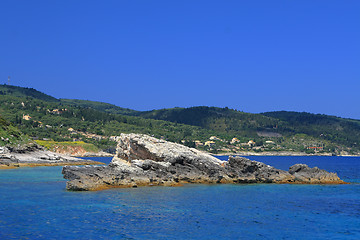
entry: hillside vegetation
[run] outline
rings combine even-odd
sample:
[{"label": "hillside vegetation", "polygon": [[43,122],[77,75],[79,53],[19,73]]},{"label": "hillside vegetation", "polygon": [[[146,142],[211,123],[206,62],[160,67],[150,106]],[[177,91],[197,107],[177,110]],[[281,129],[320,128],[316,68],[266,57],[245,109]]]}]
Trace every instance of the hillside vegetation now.
[{"label": "hillside vegetation", "polygon": [[0,84],[0,95],[10,95],[16,97],[29,97],[41,100],[54,102],[58,102],[59,100],[49,95],[43,93],[32,88],[27,88],[9,85]]},{"label": "hillside vegetation", "polygon": [[198,127],[158,120],[147,119],[139,117],[108,113],[104,111],[100,111],[89,107],[83,107],[59,101],[46,101],[31,97],[20,97],[9,95],[0,95],[0,114],[6,119],[11,122],[23,132],[35,139],[46,140],[53,140],[58,142],[65,141],[77,141],[82,140],[88,143],[92,143],[102,150],[111,151],[114,149],[116,144],[110,136],[115,136],[121,133],[131,133],[131,132],[148,134],[159,138],[163,138],[170,141],[179,142],[185,138],[194,140],[197,138],[206,139],[215,134],[214,132],[204,129]]},{"label": "hillside vegetation", "polygon": [[280,111],[278,112],[271,112],[263,113],[263,115],[274,118],[278,119],[287,124],[279,126],[279,131],[285,132],[288,134],[297,134],[301,133],[327,140],[340,144],[342,144],[351,147],[358,148],[359,143],[360,139],[360,121],[351,119],[345,119],[337,117],[320,114],[316,114],[293,112]]},{"label": "hillside vegetation", "polygon": [[7,121],[0,115],[0,146],[14,147],[19,148],[29,144],[32,144],[33,142],[29,137],[25,135],[14,126],[10,123]]},{"label": "hillside vegetation", "polygon": [[197,126],[228,134],[255,139],[261,141],[258,137],[267,138],[273,138],[288,148],[296,148],[296,150],[306,150],[295,146],[293,143],[298,141],[299,135],[304,143],[298,143],[306,147],[312,147],[321,146],[325,144],[333,149],[336,145],[358,149],[360,140],[360,120],[344,119],[332,116],[317,114],[304,113],[280,111],[281,112],[270,112],[259,114],[252,114],[226,108],[206,107],[193,107],[191,108],[180,108],[156,110],[146,112],[142,112],[139,116],[153,119],[158,119]]},{"label": "hillside vegetation", "polygon": [[60,141],[82,141],[95,144],[99,149],[112,152],[115,146],[114,136],[124,133],[143,133],[216,153],[223,152],[238,152],[245,151],[266,152],[293,151],[311,153],[349,154],[360,154],[360,121],[317,114],[290,112],[271,112],[259,114],[247,113],[227,108],[207,107],[198,107],[165,109],[141,112],[116,106],[111,104],[85,100],[57,99],[32,89],[1,85],[0,106],[0,114],[26,134],[35,139]]},{"label": "hillside vegetation", "polygon": [[114,114],[118,114],[137,116],[140,112],[133,110],[125,108],[122,108],[112,104],[94,101],[85,100],[73,99],[60,99],[60,100],[64,105],[81,107],[84,108],[90,108],[104,112]]},{"label": "hillside vegetation", "polygon": [[165,109],[142,112],[139,116],[146,118],[162,120],[196,126],[203,128],[244,137],[256,137],[258,131],[266,131],[271,128],[271,131],[278,131],[274,130],[281,122],[277,119],[272,118],[257,114],[246,113],[228,108],[222,108],[199,106],[201,107],[181,108]]}]

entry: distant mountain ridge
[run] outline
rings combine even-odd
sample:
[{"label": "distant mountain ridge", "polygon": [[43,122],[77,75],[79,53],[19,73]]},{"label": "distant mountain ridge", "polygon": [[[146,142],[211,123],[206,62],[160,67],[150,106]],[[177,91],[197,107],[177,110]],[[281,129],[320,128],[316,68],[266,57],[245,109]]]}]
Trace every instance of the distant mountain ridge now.
[{"label": "distant mountain ridge", "polygon": [[[191,147],[196,139],[203,143],[213,134],[223,141],[214,142],[219,148],[228,149],[226,146],[234,147],[231,151],[246,149],[245,143],[251,139],[256,145],[249,144],[251,150],[263,151],[274,150],[306,151],[319,150],[337,153],[353,151],[353,149],[360,152],[360,120],[342,118],[320,114],[280,111],[257,114],[249,113],[227,108],[200,106],[196,107],[163,109],[148,111],[138,111],[106,103],[86,100],[70,99],[57,99],[33,89],[4,85],[0,85],[0,101],[3,95],[3,105],[0,110],[11,121],[19,124],[21,116],[19,113],[35,116],[37,123],[31,125],[26,121],[27,127],[18,124],[19,128],[32,136],[42,132],[41,136],[45,136],[56,130],[45,130],[38,127],[43,120],[50,121],[54,124],[69,126],[77,126],[82,131],[88,130],[99,135],[113,135],[122,132],[129,132],[153,134],[158,137],[165,137],[172,141],[189,143]],[[66,136],[66,132],[58,127],[58,133],[63,132],[58,136]],[[244,144],[238,146],[236,140]],[[232,146],[229,141],[236,141]],[[36,99],[41,102],[32,101],[31,99]],[[14,105],[10,109],[8,104]],[[29,99],[27,102],[20,99]],[[212,144],[210,149],[214,148]]]},{"label": "distant mountain ridge", "polygon": [[[188,139],[186,143],[193,144],[192,140],[196,138],[205,139],[217,133],[194,126],[179,124],[158,120],[146,119],[128,114],[136,112],[109,104],[91,101],[75,100],[69,100],[45,101],[42,94],[38,94],[36,90],[31,90],[29,95],[23,94],[19,96],[17,91],[3,91],[4,95],[0,95],[0,116],[12,123],[22,131],[34,139],[45,140],[53,140],[58,142],[67,141],[82,141],[95,144],[98,148],[108,152],[112,152],[116,144],[113,137],[122,133],[141,133],[150,135],[176,142],[182,141],[186,136]],[[11,87],[5,86],[6,90],[11,89]],[[123,113],[119,115],[119,111]]]},{"label": "distant mountain ridge", "polygon": [[190,108],[179,108],[156,110],[146,112],[142,112],[139,116],[147,118],[162,120],[198,126],[212,130],[254,137],[264,132],[289,136],[297,134],[305,134],[313,137],[333,141],[342,144],[346,143],[353,147],[359,146],[360,136],[360,120],[349,119],[345,119],[337,117],[319,114],[280,111],[276,112],[268,112],[260,114],[254,114],[241,112],[227,108],[205,107],[192,107]]},{"label": "distant mountain ridge", "polygon": [[37,99],[43,100],[45,101],[58,102],[59,100],[54,97],[51,96],[41,92],[35,89],[31,88],[26,88],[17,86],[2,84],[0,84],[0,95],[10,95],[16,97],[31,97]]},{"label": "distant mountain ridge", "polygon": [[134,116],[138,115],[140,112],[138,111],[126,108],[119,107],[115,105],[107,103],[94,101],[85,100],[73,99],[60,99],[61,102],[65,104],[70,105],[77,106],[85,108],[90,108],[104,112],[114,114],[120,114]]},{"label": "distant mountain ridge", "polygon": [[137,116],[153,119],[162,120],[190,125],[197,126],[218,131],[237,134],[240,130],[244,136],[249,136],[256,135],[256,132],[268,129],[273,129],[280,122],[276,119],[258,114],[247,113],[226,108],[200,106],[198,107],[165,109],[142,112]]}]

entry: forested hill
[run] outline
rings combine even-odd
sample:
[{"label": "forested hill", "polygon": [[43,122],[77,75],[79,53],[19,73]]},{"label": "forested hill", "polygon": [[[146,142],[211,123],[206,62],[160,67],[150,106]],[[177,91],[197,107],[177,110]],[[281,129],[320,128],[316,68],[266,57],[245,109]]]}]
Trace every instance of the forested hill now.
[{"label": "forested hill", "polygon": [[60,99],[61,102],[65,105],[82,107],[83,108],[91,108],[100,111],[113,114],[118,114],[134,116],[139,115],[140,112],[131,109],[119,107],[115,105],[107,103],[94,101],[85,100],[73,99]]},{"label": "forested hill", "polygon": [[289,138],[298,134],[304,134],[320,141],[324,140],[333,142],[337,144],[342,144],[351,147],[358,148],[360,144],[360,120],[346,119],[326,115],[306,113],[279,111],[281,112],[270,112],[259,114],[246,113],[226,108],[206,107],[192,107],[190,108],[179,108],[156,110],[146,112],[142,112],[139,116],[147,118],[156,119],[198,126],[220,132],[241,136],[257,138],[255,136],[272,137],[281,136]]},{"label": "forested hill", "polygon": [[274,118],[286,123],[286,127],[289,132],[300,133],[304,133],[312,136],[316,136],[325,139],[345,144],[349,146],[355,147],[359,147],[360,143],[360,120],[339,118],[340,117],[331,116],[320,114],[313,114],[304,112],[300,113],[301,112],[276,111],[278,112],[267,112],[262,114],[269,117]]},{"label": "forested hill", "polygon": [[258,131],[267,131],[271,128],[271,131],[277,131],[276,128],[280,123],[280,121],[276,119],[259,114],[252,114],[226,108],[199,106],[200,107],[182,108],[178,108],[155,110],[142,113],[138,115],[141,117],[162,120],[196,126],[217,131],[243,135],[241,136],[255,137]]},{"label": "forested hill", "polygon": [[[59,141],[83,141],[94,144],[101,149],[105,150],[116,147],[113,136],[117,136],[121,133],[142,133],[169,140],[175,142],[182,142],[193,146],[193,141],[197,139],[204,141],[216,133],[210,130],[188,125],[174,123],[166,121],[147,119],[139,117],[105,112],[109,104],[87,101],[50,101],[40,100],[38,96],[35,98],[31,96],[14,96],[12,91],[6,91],[7,95],[0,95],[0,116],[13,124],[26,134],[34,139],[52,140]],[[8,136],[3,131],[3,136]],[[98,106],[102,111],[97,110]],[[87,107],[83,103],[89,104]]]},{"label": "forested hill", "polygon": [[232,152],[243,151],[310,151],[338,154],[360,154],[360,121],[317,114],[290,112],[270,112],[259,114],[247,113],[227,108],[209,107],[204,106],[198,107],[165,109],[142,112],[120,107],[111,104],[86,100],[64,99],[57,99],[34,89],[4,85],[0,85],[0,115],[13,124],[26,134],[36,139],[52,139],[56,141],[70,141],[81,140],[92,143],[103,149],[114,145],[110,137],[125,132],[144,133],[176,142],[181,142],[190,146],[196,146],[204,150]]},{"label": "forested hill", "polygon": [[10,85],[0,84],[0,95],[7,95],[17,97],[31,97],[37,99],[46,101],[55,102],[59,101],[59,100],[51,96],[41,92],[32,88],[27,88],[15,86]]}]

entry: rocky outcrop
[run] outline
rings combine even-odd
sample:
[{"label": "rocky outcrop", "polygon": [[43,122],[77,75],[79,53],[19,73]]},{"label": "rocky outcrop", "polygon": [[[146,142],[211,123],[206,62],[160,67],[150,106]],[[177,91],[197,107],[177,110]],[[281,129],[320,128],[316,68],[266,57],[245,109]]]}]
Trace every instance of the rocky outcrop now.
[{"label": "rocky outcrop", "polygon": [[114,187],[130,187],[159,185],[174,186],[186,183],[331,183],[336,184],[344,182],[338,178],[336,174],[327,172],[316,168],[310,168],[305,165],[295,165],[291,167],[289,172],[277,169],[263,163],[254,161],[241,157],[230,157],[228,161],[222,161],[210,155],[182,145],[161,140],[149,136],[138,134],[122,134],[117,139],[118,143],[116,155],[108,166],[93,166],[79,167],[67,166],[63,168],[63,172],[64,178],[68,179],[67,185],[67,189],[72,190],[96,190]]},{"label": "rocky outcrop", "polygon": [[51,150],[53,152],[67,156],[78,157],[112,157],[115,155],[101,151],[96,151],[98,152],[92,151],[87,151],[84,147],[80,146],[65,146],[67,147],[61,146],[59,146],[54,148],[48,149]]},{"label": "rocky outcrop", "polygon": [[311,168],[309,167],[305,164],[295,164],[289,168],[289,173],[293,175],[295,177],[295,181],[303,183],[316,184],[326,184],[326,183],[330,184],[339,181],[339,179],[336,173],[330,173],[317,167]]},{"label": "rocky outcrop", "polygon": [[53,166],[76,165],[84,165],[101,164],[103,163],[93,161],[76,158],[54,153],[49,151],[44,150],[36,144],[32,144],[34,145],[29,145],[15,148],[11,147],[0,147],[0,169],[12,168],[30,166],[30,167],[37,166]]}]

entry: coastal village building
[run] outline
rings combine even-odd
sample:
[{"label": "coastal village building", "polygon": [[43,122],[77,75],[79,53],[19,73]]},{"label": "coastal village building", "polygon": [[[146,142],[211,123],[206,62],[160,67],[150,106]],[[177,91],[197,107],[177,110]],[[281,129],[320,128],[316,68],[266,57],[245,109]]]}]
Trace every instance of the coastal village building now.
[{"label": "coastal village building", "polygon": [[24,115],[24,113],[22,118],[24,118],[22,119],[27,121],[31,120],[32,117],[29,115]]},{"label": "coastal village building", "polygon": [[61,114],[65,111],[67,111],[66,107],[65,109],[55,109],[51,110],[47,109],[48,112],[54,114],[60,115]]},{"label": "coastal village building", "polygon": [[77,134],[77,132],[72,128],[68,128],[68,130],[70,133],[71,134]]},{"label": "coastal village building", "polygon": [[252,140],[251,140],[246,144],[250,147],[251,147],[255,146],[255,142]]},{"label": "coastal village building", "polygon": [[206,143],[205,141],[205,146],[207,146],[211,147],[215,145],[215,142],[213,141],[207,141]]},{"label": "coastal village building", "polygon": [[197,140],[194,141],[196,147],[201,146],[205,145],[201,142],[202,141]]},{"label": "coastal village building", "polygon": [[240,140],[236,138],[233,138],[230,143],[230,144],[234,144],[240,142]]},{"label": "coastal village building", "polygon": [[209,139],[209,140],[213,140],[214,142],[214,140],[219,141],[221,141],[221,139],[215,136],[211,136]]},{"label": "coastal village building", "polygon": [[314,147],[307,147],[307,149],[312,150],[318,151],[322,151],[323,149],[322,145],[321,147],[316,147],[312,146]]},{"label": "coastal village building", "polygon": [[63,112],[58,109],[53,109],[52,112],[54,114],[58,114],[58,115],[62,113]]}]

